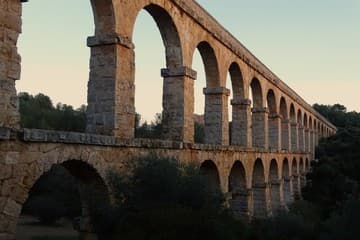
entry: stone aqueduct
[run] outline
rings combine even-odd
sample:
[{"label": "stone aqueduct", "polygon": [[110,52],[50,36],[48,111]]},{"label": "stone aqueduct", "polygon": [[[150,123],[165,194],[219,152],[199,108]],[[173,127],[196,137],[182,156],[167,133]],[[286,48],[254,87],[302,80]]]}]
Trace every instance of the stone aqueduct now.
[{"label": "stone aqueduct", "polygon": [[[104,180],[108,168],[121,168],[123,159],[144,155],[151,151],[163,156],[169,156],[187,162],[195,162],[206,175],[226,193],[235,212],[240,215],[259,217],[274,214],[281,206],[285,206],[295,198],[301,197],[301,188],[305,183],[305,174],[310,168],[310,162],[314,157],[314,149],[321,137],[328,137],[336,132],[336,128],[313,109],[298,95],[276,76],[200,6],[192,0],[91,0],[95,23],[95,35],[86,41],[91,50],[90,73],[88,87],[87,133],[60,132],[20,128],[15,83],[20,77],[20,57],[17,51],[17,40],[21,30],[21,0],[0,0],[0,239],[14,239],[18,218],[29,191],[38,178],[54,164],[62,164],[81,181],[91,182],[100,177]],[[134,139],[135,63],[134,46],[132,42],[132,34],[137,15],[142,8],[152,15],[159,28],[166,51],[166,68],[162,69],[163,83],[163,140]],[[197,73],[191,69],[193,55],[196,48],[200,52],[206,72],[205,103],[205,144],[194,144],[194,83]],[[230,90],[226,88],[226,77],[229,72],[231,77],[233,96],[232,103],[232,131],[229,137],[228,99]],[[250,99],[251,91],[253,104]]]}]

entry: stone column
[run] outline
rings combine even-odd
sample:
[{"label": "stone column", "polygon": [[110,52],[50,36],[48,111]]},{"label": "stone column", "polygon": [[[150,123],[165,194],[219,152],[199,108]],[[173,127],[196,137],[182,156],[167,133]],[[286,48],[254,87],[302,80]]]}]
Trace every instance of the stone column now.
[{"label": "stone column", "polygon": [[91,49],[90,74],[88,88],[87,132],[92,133],[110,135],[122,138],[134,138],[135,107],[134,103],[135,95],[135,88],[134,84],[135,74],[134,46],[129,37],[114,34],[110,35],[103,35],[88,38],[88,45]]},{"label": "stone column", "polygon": [[277,114],[270,114],[269,117],[269,148],[278,151],[282,150],[281,149],[281,116]]},{"label": "stone column", "polygon": [[304,138],[305,132],[304,127],[302,125],[298,125],[298,148],[300,152],[305,152],[305,136]]},{"label": "stone column", "polygon": [[9,1],[2,1],[0,5],[0,127],[18,128],[20,119],[18,109],[18,103],[15,85],[15,80],[20,79],[21,65],[21,58],[17,50],[17,43],[18,37],[21,32],[21,12],[22,10],[20,1],[13,0]]},{"label": "stone column", "polygon": [[268,111],[266,108],[258,109],[254,108],[252,111],[252,146],[255,147],[259,148],[268,149]]},{"label": "stone column", "polygon": [[281,185],[279,180],[275,181],[273,180],[271,183],[271,209],[272,215],[276,215],[278,212],[281,206],[281,199],[280,192],[281,188],[280,185]]},{"label": "stone column", "polygon": [[305,145],[304,148],[305,152],[308,152],[306,153],[310,152],[310,130],[307,128],[306,127],[304,132],[305,138],[305,143],[304,141]]},{"label": "stone column", "polygon": [[314,159],[314,155],[315,143],[315,137],[314,130],[310,130],[310,151],[313,159]]},{"label": "stone column", "polygon": [[264,183],[265,184],[255,184],[252,189],[252,193],[253,211],[252,213],[254,218],[263,218],[267,217],[269,212],[268,203],[268,195],[269,197],[268,190],[268,184]]},{"label": "stone column", "polygon": [[298,124],[296,122],[292,122],[291,125],[291,151],[294,152],[298,151]]},{"label": "stone column", "polygon": [[282,149],[290,151],[291,150],[291,146],[290,129],[290,121],[287,119],[282,119],[281,124],[281,129],[282,134],[281,138],[282,142]]},{"label": "stone column", "polygon": [[231,145],[237,145],[245,147],[251,148],[252,144],[251,133],[251,100],[249,99],[244,99],[240,100],[231,100],[233,114],[232,125],[232,133],[231,131],[232,136],[231,138],[232,140]]},{"label": "stone column", "polygon": [[194,142],[194,81],[196,78],[196,72],[188,67],[181,67],[174,69],[162,69],[161,73],[164,78],[163,93],[163,111],[162,115],[163,119],[163,138],[166,139],[187,142],[191,143]]},{"label": "stone column", "polygon": [[284,201],[287,206],[293,202],[293,192],[292,179],[289,177],[284,177],[283,182],[283,189]]},{"label": "stone column", "polygon": [[231,197],[230,206],[232,210],[235,217],[248,221],[249,219],[249,204],[250,192],[252,192],[248,189],[239,189],[232,192],[231,193]]},{"label": "stone column", "polygon": [[298,173],[294,173],[296,174],[293,174],[293,180],[292,178],[293,188],[293,196],[294,200],[299,200],[301,197],[301,193],[300,195],[301,190],[300,185],[300,178]]},{"label": "stone column", "polygon": [[216,88],[204,88],[205,100],[205,143],[210,144],[214,144],[229,145],[229,137],[228,104],[227,100],[230,93],[228,89],[221,87]]}]

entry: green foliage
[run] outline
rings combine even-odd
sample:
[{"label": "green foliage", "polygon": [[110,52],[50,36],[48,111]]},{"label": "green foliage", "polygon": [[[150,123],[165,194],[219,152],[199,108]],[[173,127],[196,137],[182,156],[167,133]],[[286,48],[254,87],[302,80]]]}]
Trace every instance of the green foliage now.
[{"label": "green foliage", "polygon": [[314,104],[313,107],[316,110],[336,126],[336,127],[341,128],[360,128],[360,113],[354,112],[355,111],[349,112],[348,113],[346,107],[340,104],[330,105],[326,105]]},{"label": "green foliage", "polygon": [[140,114],[136,113],[135,118],[135,137],[138,138],[146,138],[157,139],[161,139],[162,131],[162,115],[158,112],[155,116],[154,122],[153,120],[149,125],[146,121],[140,126],[141,116]]},{"label": "green foliage", "polygon": [[304,189],[303,194],[306,199],[318,205],[323,211],[324,217],[328,217],[334,210],[337,210],[342,207],[346,200],[359,196],[360,172],[360,148],[358,147],[360,144],[360,130],[353,129],[351,130],[339,130],[338,134],[327,139],[321,142],[320,143],[317,149],[317,158],[320,160],[313,164],[312,172],[307,176],[311,183]]},{"label": "green foliage", "polygon": [[112,171],[109,175],[109,180],[114,196],[114,206],[103,207],[92,211],[98,233],[105,239],[152,239],[156,240],[167,239],[240,239],[244,234],[243,227],[241,223],[233,219],[224,207],[224,198],[220,192],[215,192],[208,186],[207,182],[196,167],[180,164],[177,160],[159,158],[153,155],[142,158],[129,160],[126,171],[119,174]]},{"label": "green foliage", "polygon": [[80,215],[81,211],[81,204],[76,180],[68,173],[66,169],[59,165],[54,165],[51,170],[41,176],[41,177],[32,188],[29,194],[29,197],[23,208],[23,213],[38,217],[41,222],[45,224],[53,224],[62,217],[67,217],[72,218]]},{"label": "green foliage", "polygon": [[42,93],[33,96],[27,93],[19,93],[19,108],[21,120],[20,121],[21,126],[25,128],[32,128],[52,130],[75,131],[80,132],[84,132],[86,127],[86,107],[83,105],[80,109],[74,110],[72,106],[64,104],[59,103],[54,107],[50,98]]},{"label": "green foliage", "polygon": [[204,143],[205,136],[205,132],[204,125],[200,123],[195,121],[194,124],[194,139],[195,143]]}]

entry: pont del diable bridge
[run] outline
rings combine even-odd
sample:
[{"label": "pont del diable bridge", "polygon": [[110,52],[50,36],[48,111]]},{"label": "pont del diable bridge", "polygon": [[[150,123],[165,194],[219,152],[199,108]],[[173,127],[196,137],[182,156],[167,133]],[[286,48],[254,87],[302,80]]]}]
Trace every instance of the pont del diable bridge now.
[{"label": "pont del diable bridge", "polygon": [[[24,129],[19,126],[19,116],[15,81],[20,79],[21,59],[17,49],[17,41],[22,29],[22,0],[0,0],[0,240],[14,239],[19,216],[30,190],[42,174],[50,170],[54,164],[61,164],[83,184],[102,182],[106,185],[106,173],[108,169],[120,169],[124,160],[152,153],[186,162],[198,164],[199,170],[209,179],[209,183],[219,187],[227,195],[229,204],[237,215],[249,217],[262,217],[274,215],[280,208],[284,208],[296,198],[301,198],[301,187],[306,183],[306,174],[310,169],[310,163],[314,158],[314,150],[320,138],[330,136],[336,132],[336,127],[318,113],[273,73],[224,28],[194,0],[91,0],[96,32],[86,40],[91,52],[87,107],[87,133],[64,132],[30,129]],[[160,71],[163,78],[163,99],[162,104],[163,130],[161,139],[139,139],[134,136],[135,106],[135,57],[132,35],[138,12],[144,9],[151,15],[159,28],[165,49],[166,67]],[[194,84],[198,75],[191,67],[195,50],[200,51],[206,74],[206,85],[203,91],[205,100],[204,126],[205,130],[205,144],[194,143]],[[228,99],[232,90],[232,128],[229,132]],[[226,77],[229,73],[231,77],[231,86],[226,87]],[[92,231],[84,227],[83,232]]]}]

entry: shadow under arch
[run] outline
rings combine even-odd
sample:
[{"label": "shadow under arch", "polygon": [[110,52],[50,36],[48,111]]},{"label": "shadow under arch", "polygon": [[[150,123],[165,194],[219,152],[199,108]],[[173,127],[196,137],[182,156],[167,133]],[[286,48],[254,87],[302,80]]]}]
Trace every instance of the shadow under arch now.
[{"label": "shadow under arch", "polygon": [[220,179],[218,169],[215,163],[211,160],[205,160],[200,166],[200,173],[203,177],[204,176],[206,182],[210,185],[209,188],[210,189],[215,192],[218,191],[220,191]]},{"label": "shadow under arch", "polygon": [[[246,125],[248,124],[244,116],[242,108],[245,100],[245,90],[243,76],[240,68],[238,62],[233,62],[228,69],[230,77],[231,85],[231,91],[233,95],[233,99],[230,99],[230,104],[229,109],[231,107],[232,112],[230,112],[232,119],[231,125],[229,125],[229,143],[232,145],[237,145],[247,147],[247,134],[248,134]],[[246,122],[246,124],[243,123]]]},{"label": "shadow under arch", "polygon": [[[32,185],[22,206],[23,208],[25,206],[35,198],[41,201],[41,196],[53,199],[64,207],[67,212],[69,207],[73,207],[72,211],[78,212],[78,217],[72,216],[74,230],[78,231],[80,238],[92,237],[96,236],[96,230],[93,226],[92,212],[96,206],[97,208],[102,204],[108,204],[110,200],[110,193],[104,180],[95,168],[86,162],[78,160],[69,160],[62,163],[52,165],[51,169],[41,174]],[[51,212],[58,209],[45,206],[50,202],[45,201],[41,207],[46,210],[50,216]],[[63,185],[66,181],[68,182],[66,186],[72,189],[58,189],[58,187]],[[69,206],[70,202],[65,202],[67,198],[77,201],[73,205]],[[64,197],[60,199],[56,191],[59,191]],[[32,214],[36,214],[34,208]],[[55,188],[51,191],[50,187]],[[18,230],[16,232],[18,235]]]},{"label": "shadow under arch", "polygon": [[274,91],[270,89],[267,94],[267,100],[266,98],[267,106],[269,113],[268,131],[269,137],[268,135],[269,141],[269,148],[272,149],[276,149],[276,150],[280,149],[280,144],[282,143],[279,143],[280,139],[280,134],[281,134],[280,130],[279,118],[280,120],[278,113],[276,99]]}]

